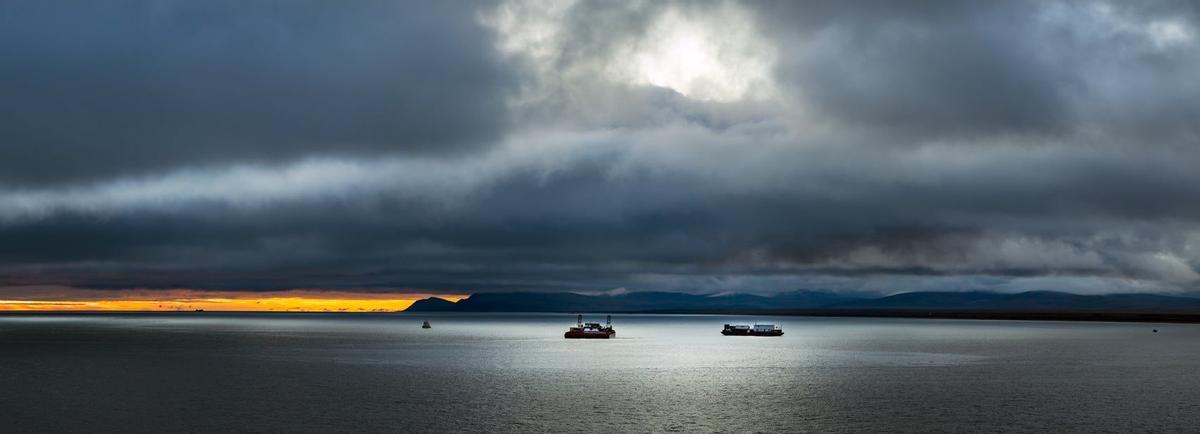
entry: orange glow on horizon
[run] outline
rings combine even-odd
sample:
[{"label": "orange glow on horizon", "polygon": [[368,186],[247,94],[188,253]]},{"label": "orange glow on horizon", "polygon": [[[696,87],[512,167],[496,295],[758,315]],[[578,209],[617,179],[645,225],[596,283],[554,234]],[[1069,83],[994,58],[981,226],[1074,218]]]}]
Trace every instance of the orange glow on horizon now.
[{"label": "orange glow on horizon", "polygon": [[[307,312],[392,312],[405,310],[418,300],[433,296],[456,302],[467,297],[463,295],[392,293],[333,292],[298,290],[261,293],[215,292],[187,290],[165,290],[161,296],[150,290],[126,291],[102,291],[107,297],[95,297],[95,291],[71,291],[71,296],[45,297],[49,299],[7,299],[0,291],[0,311],[222,311]],[[95,298],[77,298],[81,294],[90,295]]]}]

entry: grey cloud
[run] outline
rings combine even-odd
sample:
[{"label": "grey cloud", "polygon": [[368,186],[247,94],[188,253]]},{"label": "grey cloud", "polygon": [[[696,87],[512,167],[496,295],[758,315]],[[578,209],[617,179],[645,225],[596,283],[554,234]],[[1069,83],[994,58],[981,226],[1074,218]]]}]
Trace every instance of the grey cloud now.
[{"label": "grey cloud", "polygon": [[[446,191],[426,187],[415,197],[383,182],[354,194],[284,200],[270,205],[202,201],[175,209],[153,207],[106,216],[66,214],[9,224],[0,237],[2,244],[27,248],[5,250],[4,261],[12,266],[7,284],[27,283],[28,270],[49,270],[48,275],[71,278],[42,283],[101,286],[206,285],[222,289],[274,289],[312,285],[327,287],[413,287],[435,289],[568,289],[643,288],[645,274],[711,276],[762,275],[897,276],[910,275],[988,275],[1018,277],[1069,275],[1140,279],[1190,285],[1195,278],[1195,255],[1188,246],[1198,240],[1193,211],[1177,208],[1157,210],[1158,214],[1122,216],[1119,208],[1104,210],[1106,195],[1086,196],[1098,179],[1074,178],[1071,172],[1016,185],[1004,174],[1030,163],[1019,153],[991,156],[992,171],[980,173],[947,161],[908,169],[901,160],[888,172],[852,175],[855,159],[833,161],[817,153],[762,151],[762,157],[780,160],[771,165],[752,155],[722,156],[716,148],[728,142],[713,136],[711,144],[672,145],[688,135],[657,137],[658,144],[632,132],[570,148],[570,153],[532,164],[519,146],[502,160],[522,163],[503,167],[446,206],[430,200]],[[673,163],[665,156],[686,148],[701,151],[702,158]],[[1052,184],[1075,202],[1061,202],[1037,189]],[[932,171],[899,187],[880,185],[924,171]],[[1144,192],[1163,182],[1147,176],[1145,183],[1124,188]],[[1069,168],[1073,163],[1042,158],[1048,168]],[[667,146],[672,152],[649,155],[645,149]],[[986,186],[994,198],[968,196]],[[822,180],[819,169],[842,176]],[[748,284],[789,281],[741,279]],[[961,189],[945,189],[940,183],[962,184]],[[756,175],[743,172],[742,167],[757,168]]]},{"label": "grey cloud", "polygon": [[[803,287],[882,292],[919,289],[1069,289],[1075,291],[1195,291],[1200,280],[1200,182],[1193,116],[1199,107],[1196,8],[1162,1],[1136,6],[1090,2],[943,2],[858,4],[830,2],[640,4],[583,2],[564,10],[543,51],[504,49],[505,35],[491,35],[487,17],[494,5],[444,5],[409,16],[382,4],[282,6],[284,14],[254,13],[237,20],[225,14],[245,5],[169,6],[166,17],[207,17],[220,25],[196,25],[249,48],[198,39],[186,30],[162,30],[169,44],[218,44],[213,49],[166,55],[166,66],[216,68],[198,91],[215,99],[163,99],[200,118],[225,119],[235,127],[214,132],[151,108],[130,108],[98,119],[154,120],[182,140],[216,143],[191,150],[119,148],[136,159],[123,163],[84,152],[65,163],[89,166],[61,174],[33,162],[69,148],[6,146],[14,171],[4,180],[34,186],[0,191],[0,285],[62,285],[86,287],[196,287],[217,289],[404,288],[456,291],[652,289],[767,292]],[[753,18],[751,29],[773,52],[768,96],[715,102],[629,76],[630,53],[658,41],[648,40],[663,13],[697,18],[743,10]],[[87,56],[63,43],[8,43],[1,48],[32,47],[40,60],[78,62],[92,69],[120,58],[118,49]],[[32,128],[52,106],[31,101],[2,134],[6,143],[53,134]],[[109,96],[105,78],[73,77],[78,94]],[[166,129],[109,128],[106,143],[129,134],[132,144]],[[183,92],[181,81],[122,86]],[[57,80],[21,75],[40,92]],[[313,35],[288,34],[308,19],[318,27]],[[243,103],[228,113],[214,114],[215,101]],[[410,117],[406,103],[436,108]],[[130,54],[136,60],[160,51],[139,49]],[[180,13],[178,8],[208,10],[216,15]],[[539,24],[531,19],[517,20],[520,29]],[[138,62],[114,70],[141,72]],[[266,71],[272,78],[237,79]],[[0,32],[34,34],[17,26]]]},{"label": "grey cloud", "polygon": [[514,76],[493,52],[491,32],[477,24],[475,3],[331,2],[220,1],[210,2],[18,2],[0,4],[0,130],[0,184],[23,186],[88,181],[113,177],[161,173],[182,167],[254,162],[274,164],[312,155],[455,154],[488,147],[508,125],[505,96]]},{"label": "grey cloud", "polygon": [[1139,4],[1096,2],[924,2],[917,4],[882,2],[868,6],[838,2],[782,2],[757,9],[766,30],[781,40],[786,52],[776,69],[781,79],[791,83],[791,91],[814,106],[816,111],[849,127],[881,131],[880,141],[898,145],[910,140],[959,140],[998,135],[1044,136],[1067,141],[1082,128],[1101,129],[1107,139],[1129,140],[1166,135],[1196,137],[1195,124],[1181,120],[1196,114],[1198,89],[1182,76],[1195,71],[1200,60],[1194,48],[1161,46],[1155,39],[1155,28],[1180,22],[1193,33],[1197,22],[1194,5],[1187,2],[1148,2]]}]

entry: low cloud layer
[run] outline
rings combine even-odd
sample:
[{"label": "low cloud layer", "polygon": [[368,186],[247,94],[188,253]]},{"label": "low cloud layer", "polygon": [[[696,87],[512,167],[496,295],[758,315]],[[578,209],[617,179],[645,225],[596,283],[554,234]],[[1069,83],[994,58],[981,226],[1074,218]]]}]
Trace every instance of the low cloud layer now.
[{"label": "low cloud layer", "polygon": [[1065,1],[846,4],[842,2],[597,3],[593,2],[402,4],[128,2],[104,6],[10,2],[0,6],[0,137],[0,286],[102,288],[192,288],[234,291],[302,288],[464,293],[503,290],[648,290],[773,292],[803,288],[888,292],[915,290],[1065,290],[1075,292],[1195,292],[1200,287],[1200,101],[1200,11],[1187,2],[1114,3]]}]

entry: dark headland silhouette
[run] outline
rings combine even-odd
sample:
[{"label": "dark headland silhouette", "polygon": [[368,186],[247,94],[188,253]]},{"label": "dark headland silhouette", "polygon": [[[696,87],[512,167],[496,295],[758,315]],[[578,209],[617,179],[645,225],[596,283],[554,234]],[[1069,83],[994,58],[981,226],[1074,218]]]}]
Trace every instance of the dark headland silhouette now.
[{"label": "dark headland silhouette", "polygon": [[469,312],[641,312],[675,310],[740,309],[766,309],[779,307],[800,308],[814,308],[861,300],[859,296],[822,291],[796,291],[769,297],[746,294],[735,294],[715,296],[665,292],[635,292],[617,295],[584,295],[572,293],[479,293],[455,303],[435,297],[417,301],[406,311],[417,312],[444,311]]},{"label": "dark headland silhouette", "polygon": [[813,290],[803,290],[768,296],[744,294],[706,295],[663,292],[637,292],[614,295],[586,295],[570,293],[479,293],[456,303],[433,297],[415,302],[406,312],[585,312],[731,314],[955,318],[1062,320],[1200,322],[1200,298],[1150,294],[1083,295],[1050,291],[1033,291],[1017,293],[972,292],[910,292],[881,297],[873,297],[861,294]]}]

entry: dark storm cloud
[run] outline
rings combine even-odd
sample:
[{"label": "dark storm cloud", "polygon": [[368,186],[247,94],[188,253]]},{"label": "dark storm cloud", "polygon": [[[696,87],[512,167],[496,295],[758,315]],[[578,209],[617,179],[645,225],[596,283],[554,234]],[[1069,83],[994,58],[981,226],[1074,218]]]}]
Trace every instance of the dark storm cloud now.
[{"label": "dark storm cloud", "polygon": [[[1155,26],[1179,23],[1194,27],[1196,7],[1192,2],[918,2],[874,2],[870,3],[820,2],[777,2],[757,9],[770,32],[788,41],[791,49],[803,49],[804,55],[785,57],[778,67],[781,78],[794,84],[793,91],[817,106],[821,112],[860,128],[883,128],[887,134],[914,133],[925,136],[970,136],[1010,134],[1070,134],[1084,122],[1123,123],[1143,134],[1175,132],[1183,129],[1195,135],[1194,123],[1180,121],[1200,109],[1194,98],[1180,98],[1178,83],[1196,68],[1195,49],[1153,50]],[[1195,85],[1182,92],[1194,97]]]},{"label": "dark storm cloud", "polygon": [[310,155],[375,155],[388,152],[414,154],[455,153],[487,147],[507,125],[503,95],[512,77],[493,53],[490,32],[475,23],[475,4],[381,2],[173,1],[61,2],[17,1],[0,4],[0,138],[0,185],[57,184],[165,171],[186,166],[235,162],[280,162]]},{"label": "dark storm cloud", "polygon": [[0,48],[23,60],[0,72],[18,102],[5,101],[3,163],[0,194],[0,285],[55,285],[104,288],[165,287],[258,290],[302,288],[474,291],[647,289],[773,291],[805,287],[888,292],[909,289],[1066,289],[1085,292],[1196,290],[1200,276],[1200,150],[1195,147],[1200,109],[1200,48],[1196,7],[1184,3],[956,2],[617,3],[600,2],[528,4],[238,3],[92,5],[89,15],[39,4],[8,5]]}]

